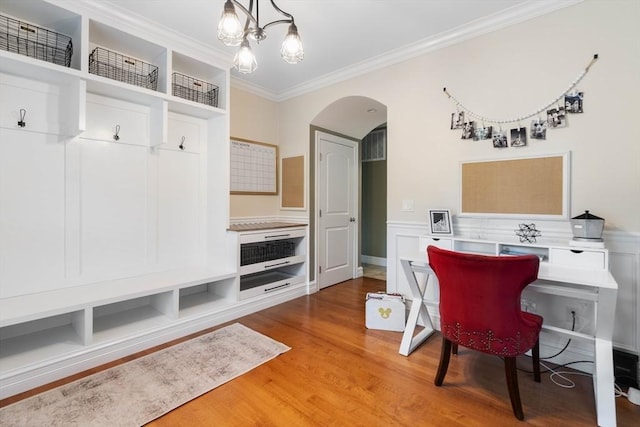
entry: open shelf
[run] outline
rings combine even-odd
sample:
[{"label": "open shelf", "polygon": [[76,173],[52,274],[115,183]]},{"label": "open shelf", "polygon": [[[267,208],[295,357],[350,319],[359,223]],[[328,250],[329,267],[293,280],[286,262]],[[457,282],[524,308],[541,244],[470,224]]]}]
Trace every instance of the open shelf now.
[{"label": "open shelf", "polygon": [[200,285],[179,289],[179,316],[180,318],[202,314],[223,306],[228,305],[234,302],[236,293],[234,287],[236,281],[235,277],[221,281],[208,283]]},{"label": "open shelf", "polygon": [[160,328],[174,320],[171,314],[172,300],[172,291],[123,301],[93,308],[93,338],[95,344],[149,329]]},{"label": "open shelf", "polygon": [[84,346],[82,322],[84,318],[84,310],[73,312],[0,328],[0,371],[4,372],[18,368],[23,365],[48,359],[76,351]]}]

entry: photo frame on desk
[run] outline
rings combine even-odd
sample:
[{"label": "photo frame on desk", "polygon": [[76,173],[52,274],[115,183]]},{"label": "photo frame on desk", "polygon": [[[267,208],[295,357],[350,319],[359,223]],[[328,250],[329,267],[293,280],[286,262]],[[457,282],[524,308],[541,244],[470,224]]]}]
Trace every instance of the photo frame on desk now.
[{"label": "photo frame on desk", "polygon": [[431,235],[453,236],[453,229],[452,227],[450,210],[446,209],[429,209],[429,217],[430,231]]}]

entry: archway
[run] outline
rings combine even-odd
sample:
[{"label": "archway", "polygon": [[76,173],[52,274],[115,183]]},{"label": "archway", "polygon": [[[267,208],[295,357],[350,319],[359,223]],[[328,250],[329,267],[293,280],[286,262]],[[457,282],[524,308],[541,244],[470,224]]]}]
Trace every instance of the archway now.
[{"label": "archway", "polygon": [[[313,119],[310,125],[309,142],[310,166],[309,170],[310,208],[310,281],[318,283],[318,258],[317,254],[319,213],[317,203],[318,187],[316,149],[316,132],[323,132],[343,137],[359,143],[370,131],[387,122],[387,106],[374,99],[360,96],[348,96],[337,100],[328,105]],[[359,255],[360,241],[360,221],[356,221],[356,239],[354,243],[358,249]],[[361,218],[362,199],[357,202],[358,210],[356,218]],[[358,167],[357,174],[358,186],[362,186],[361,171]],[[360,265],[359,258],[356,265]],[[361,274],[361,267],[358,272]],[[386,212],[386,202],[384,208]]]}]

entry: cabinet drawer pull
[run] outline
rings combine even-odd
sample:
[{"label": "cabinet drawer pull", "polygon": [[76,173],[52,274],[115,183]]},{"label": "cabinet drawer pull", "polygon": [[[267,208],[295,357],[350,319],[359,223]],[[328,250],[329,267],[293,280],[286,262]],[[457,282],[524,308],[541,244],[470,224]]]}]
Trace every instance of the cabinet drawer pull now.
[{"label": "cabinet drawer pull", "polygon": [[266,239],[277,238],[288,237],[291,235],[289,234],[280,234],[276,235],[267,235],[263,237]]},{"label": "cabinet drawer pull", "polygon": [[279,289],[290,285],[290,283],[288,282],[283,284],[269,288],[265,288],[264,291],[265,292],[267,292]]},{"label": "cabinet drawer pull", "polygon": [[289,264],[290,261],[284,261],[279,263],[267,265],[264,266],[265,269],[274,267],[278,266],[285,265]]},{"label": "cabinet drawer pull", "polygon": [[573,253],[579,254],[585,252],[582,250],[577,250],[571,249],[570,251]]}]

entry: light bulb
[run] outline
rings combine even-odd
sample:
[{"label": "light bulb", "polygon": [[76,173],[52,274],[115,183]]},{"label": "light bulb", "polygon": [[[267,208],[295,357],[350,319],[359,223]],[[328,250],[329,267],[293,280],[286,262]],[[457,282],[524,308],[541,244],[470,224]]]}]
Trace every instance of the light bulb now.
[{"label": "light bulb", "polygon": [[234,6],[230,0],[227,0],[224,6],[224,9],[218,24],[218,39],[228,46],[236,46],[241,44],[243,37],[243,28],[237,15]]},{"label": "light bulb", "polygon": [[235,67],[240,73],[247,74],[254,72],[257,68],[257,62],[255,57],[251,49],[248,41],[244,39],[241,45],[239,50],[236,54],[233,62]]},{"label": "light bulb", "polygon": [[299,62],[303,59],[304,55],[303,47],[301,39],[298,33],[296,25],[292,23],[289,27],[287,35],[282,43],[281,54],[282,57],[286,62],[294,64]]}]

